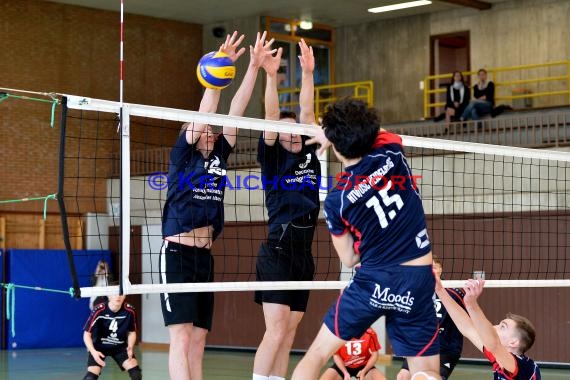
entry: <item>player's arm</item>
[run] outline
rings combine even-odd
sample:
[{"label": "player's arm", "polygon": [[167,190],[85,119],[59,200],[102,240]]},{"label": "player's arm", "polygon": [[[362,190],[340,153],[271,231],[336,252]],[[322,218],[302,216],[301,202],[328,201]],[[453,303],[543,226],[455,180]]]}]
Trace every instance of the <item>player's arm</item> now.
[{"label": "player's arm", "polygon": [[[267,56],[263,63],[263,67],[266,73],[266,83],[264,99],[265,99],[265,120],[279,120],[279,116],[280,112],[279,107],[277,73],[280,66],[283,48],[278,48],[276,56]],[[277,140],[278,132],[264,131],[264,141],[266,145],[273,146]]]},{"label": "player's arm", "polygon": [[344,363],[342,359],[339,355],[335,353],[333,356],[333,360],[336,365],[341,371],[344,375],[345,379],[348,375],[349,377],[349,374]]},{"label": "player's arm", "polygon": [[104,361],[105,355],[95,349],[92,338],[92,334],[88,331],[84,331],[83,336],[83,340],[85,345],[87,349],[98,364],[102,366],[106,366]]},{"label": "player's arm", "polygon": [[360,255],[354,251],[354,239],[350,233],[345,233],[342,235],[335,235],[331,234],[332,241],[336,251],[341,261],[346,267],[351,268],[360,262]]},{"label": "player's arm", "polygon": [[302,78],[299,104],[300,102],[300,123],[305,124],[315,124],[314,99],[314,79],[313,75],[315,67],[315,61],[312,47],[309,47],[302,38],[299,44],[301,54],[299,58],[302,71]]},{"label": "player's arm", "polygon": [[467,311],[469,314],[477,332],[485,349],[492,353],[500,367],[511,373],[515,372],[517,368],[517,364],[515,359],[511,353],[502,345],[496,329],[486,317],[477,301],[478,298],[482,293],[484,285],[484,280],[468,280],[465,287],[466,294],[464,299]]},{"label": "player's arm", "polygon": [[128,344],[127,349],[128,357],[131,358],[133,357],[133,353],[134,347],[136,343],[137,338],[137,334],[136,331],[131,331],[128,333],[127,344]]},{"label": "player's arm", "polygon": [[[250,99],[256,80],[258,72],[266,57],[276,52],[271,50],[273,39],[267,42],[265,40],[267,32],[264,32],[261,36],[259,32],[256,39],[255,46],[250,46],[250,62],[246,73],[239,88],[233,98],[230,107],[229,115],[236,116],[243,116]],[[232,147],[236,145],[238,129],[234,127],[223,127],[223,133],[225,138]]]},{"label": "player's arm", "polygon": [[[357,377],[357,378],[361,378],[360,374],[367,374],[375,365],[377,361],[379,356],[377,351],[372,351],[369,353],[371,353],[370,357],[367,362],[365,366],[359,373]],[[364,376],[361,377],[364,378]]]},{"label": "player's arm", "polygon": [[475,327],[474,322],[467,313],[449,294],[443,286],[440,279],[436,277],[436,288],[435,288],[437,295],[455,324],[464,337],[470,340],[477,349],[481,351],[483,350],[483,343]]},{"label": "player's arm", "polygon": [[[229,55],[234,63],[245,51],[245,48],[237,49],[243,40],[245,36],[241,35],[238,39],[238,34],[236,30],[232,35],[227,35],[226,40],[221,46],[219,50]],[[206,113],[215,113],[217,109],[220,97],[221,91],[216,89],[210,89],[206,88],[204,92],[199,108],[199,112]],[[195,144],[206,127],[206,124],[196,123],[184,123],[182,129],[186,131],[187,144]]]}]

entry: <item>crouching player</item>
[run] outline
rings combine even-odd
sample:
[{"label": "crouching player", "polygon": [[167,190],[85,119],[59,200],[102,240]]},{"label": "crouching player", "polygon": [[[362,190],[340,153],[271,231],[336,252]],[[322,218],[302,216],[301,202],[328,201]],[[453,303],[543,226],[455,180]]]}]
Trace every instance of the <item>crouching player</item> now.
[{"label": "crouching player", "polygon": [[88,350],[87,373],[82,380],[97,380],[101,372],[101,368],[105,366],[105,360],[107,356],[111,356],[122,370],[128,371],[131,380],[142,380],[141,370],[133,353],[134,346],[136,342],[136,315],[132,306],[124,303],[125,296],[109,296],[107,302],[95,305],[93,310],[85,325],[83,337],[84,343]]}]

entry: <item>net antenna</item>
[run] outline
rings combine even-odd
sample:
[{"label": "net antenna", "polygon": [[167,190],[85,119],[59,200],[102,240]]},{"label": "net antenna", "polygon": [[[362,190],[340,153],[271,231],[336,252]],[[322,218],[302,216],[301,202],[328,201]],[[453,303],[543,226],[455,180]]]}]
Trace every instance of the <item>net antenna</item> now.
[{"label": "net antenna", "polygon": [[130,127],[129,129],[130,121],[129,114],[124,105],[124,4],[124,0],[120,0],[120,60],[119,64],[120,68],[119,89],[119,114],[120,146],[121,164],[120,177],[120,242],[119,253],[121,258],[120,265],[119,291],[121,295],[128,294],[128,290],[130,285],[129,279],[130,249],[130,188]]}]

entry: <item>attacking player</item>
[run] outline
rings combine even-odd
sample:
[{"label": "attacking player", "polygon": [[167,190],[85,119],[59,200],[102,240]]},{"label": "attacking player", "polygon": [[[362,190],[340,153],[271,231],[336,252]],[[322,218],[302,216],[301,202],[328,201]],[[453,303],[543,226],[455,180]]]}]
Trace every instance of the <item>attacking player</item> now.
[{"label": "attacking player", "polygon": [[485,280],[468,280],[465,287],[465,295],[464,299],[466,310],[460,307],[443,287],[438,278],[436,284],[436,293],[463,335],[467,338],[482,352],[492,365],[495,380],[540,380],[541,376],[539,368],[533,360],[525,356],[526,351],[532,347],[535,339],[535,328],[527,318],[513,314],[507,314],[505,319],[497,325],[493,326],[484,314],[477,301],[483,290]]},{"label": "attacking player", "polygon": [[334,364],[323,373],[320,380],[350,380],[353,376],[358,380],[386,380],[385,376],[375,367],[378,357],[378,352],[381,347],[376,334],[371,327],[359,338],[354,338],[349,341],[336,352],[333,356]]},{"label": "attacking player", "polygon": [[[445,309],[437,295],[434,295],[436,313],[439,323],[440,357],[440,373],[442,380],[447,380],[450,376],[458,362],[461,356],[463,345],[463,336]],[[463,302],[464,292],[462,289],[446,289],[448,293],[455,302],[462,307],[465,307]],[[397,380],[410,380],[411,377],[406,359],[403,361],[402,368],[397,376]],[[433,254],[433,269],[437,278],[441,278],[443,268],[442,263],[438,257]]]},{"label": "attacking player", "polygon": [[133,352],[137,337],[136,330],[136,315],[133,307],[129,304],[124,304],[125,296],[114,295],[108,297],[108,301],[95,305],[93,310],[85,325],[83,337],[84,343],[88,350],[87,373],[82,380],[97,380],[101,372],[101,368],[105,366],[105,360],[107,356],[111,356],[122,370],[126,370],[132,380],[142,380],[142,373]]},{"label": "attacking player", "polygon": [[[164,241],[160,257],[161,283],[213,282],[214,263],[210,250],[214,241],[221,232],[224,224],[223,206],[224,188],[222,184],[226,174],[226,162],[236,142],[237,128],[224,127],[222,135],[215,137],[209,124],[185,123],[181,134],[171,152],[168,180],[168,192],[163,214],[162,232]],[[211,327],[214,303],[214,293],[162,293],[161,298],[162,312],[170,337],[169,362],[169,372],[171,380],[202,380],[202,363],[206,336]],[[266,33],[258,34],[255,46],[250,46],[250,61],[246,74],[231,103],[229,115],[242,116],[250,99],[258,72],[266,56],[271,55],[271,41],[265,42]],[[237,49],[245,36],[238,37],[236,31],[232,36],[228,36],[221,48],[235,62],[246,49]],[[220,98],[220,90],[206,89],[199,108],[199,112],[215,112]]]},{"label": "attacking player", "polygon": [[[318,178],[320,178],[320,164],[313,146],[306,146],[303,142],[305,138],[299,135],[265,131],[259,141],[258,157],[265,180],[265,196],[269,219],[269,231],[267,239],[260,247],[256,264],[257,281],[309,281],[313,279],[315,269],[311,249],[312,242],[320,208]],[[266,330],[255,357],[253,372],[253,380],[280,380],[285,378],[287,372],[290,352],[297,328],[306,310],[309,296],[309,290],[293,290],[291,291],[258,291],[255,295],[255,301],[263,306]],[[313,99],[314,95],[313,73],[315,64],[312,49],[302,39],[299,45],[301,53],[299,58],[302,71],[302,82],[300,96],[300,122],[304,124],[314,124],[315,120]],[[266,59],[263,66],[267,74],[265,98],[266,119],[296,122],[294,113],[279,113],[277,85],[277,74],[281,61],[281,47],[275,56]]]},{"label": "attacking player", "polygon": [[387,330],[395,355],[407,357],[413,380],[439,379],[439,357],[438,326],[432,299],[435,285],[432,267],[432,255],[421,198],[404,155],[401,137],[380,129],[377,113],[358,100],[346,98],[332,104],[324,115],[322,129],[307,143],[320,143],[322,152],[332,144],[335,154],[345,167],[337,185],[328,195],[325,202],[325,216],[334,246],[343,264],[353,268],[359,261],[362,265],[326,316],[322,327],[313,343],[293,374],[293,380],[317,379],[320,369],[331,355],[353,337],[362,335],[367,328],[380,317],[385,315]]}]

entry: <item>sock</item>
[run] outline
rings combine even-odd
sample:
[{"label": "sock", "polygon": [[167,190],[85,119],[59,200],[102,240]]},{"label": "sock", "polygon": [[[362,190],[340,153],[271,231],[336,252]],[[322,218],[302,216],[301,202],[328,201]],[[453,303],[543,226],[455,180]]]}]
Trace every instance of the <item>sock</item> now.
[{"label": "sock", "polygon": [[142,372],[139,366],[137,366],[128,370],[129,375],[132,380],[141,380],[142,378]]},{"label": "sock", "polygon": [[270,375],[269,378],[269,380],[286,380],[284,379],[286,378],[277,376],[271,375]]},{"label": "sock", "polygon": [[99,376],[89,371],[88,371],[83,380],[97,380]]},{"label": "sock", "polygon": [[265,376],[259,375],[254,373],[252,377],[252,380],[268,380],[271,379],[267,376]]}]

